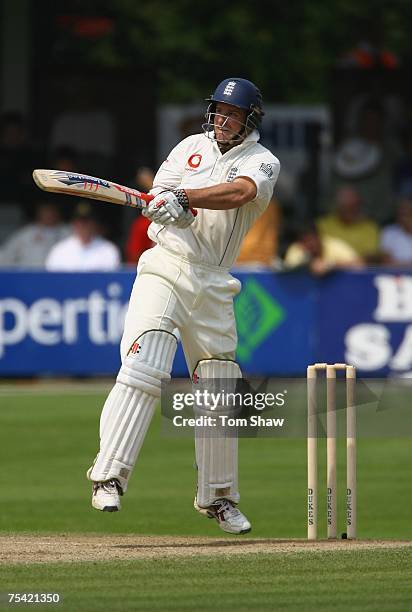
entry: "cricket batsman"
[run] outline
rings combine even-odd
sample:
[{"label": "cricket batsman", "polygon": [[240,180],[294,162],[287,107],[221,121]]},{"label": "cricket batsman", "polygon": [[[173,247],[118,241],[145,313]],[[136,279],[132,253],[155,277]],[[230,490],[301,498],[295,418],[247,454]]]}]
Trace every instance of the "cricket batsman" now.
[{"label": "cricket batsman", "polygon": [[[237,337],[232,299],[240,292],[240,283],[228,272],[236,259],[245,234],[269,203],[280,169],[279,160],[259,143],[259,129],[263,113],[261,92],[253,83],[243,78],[227,78],[220,83],[209,99],[202,133],[187,137],[173,149],[156,174],[151,192],[155,196],[143,213],[152,221],[147,234],[157,244],[141,256],[129,304],[121,346],[122,364],[115,383],[105,402],[100,419],[100,449],[87,475],[93,483],[92,506],[98,510],[110,512],[120,510],[120,498],[126,491],[130,477],[160,396],[162,378],[169,380],[177,344],[175,329],[179,331],[189,371],[194,382],[209,379],[238,379],[243,375],[235,359]],[[237,437],[205,435],[200,427],[194,431],[198,481],[194,506],[202,515],[215,519],[224,532],[240,534],[250,531],[252,525],[239,508]]]}]

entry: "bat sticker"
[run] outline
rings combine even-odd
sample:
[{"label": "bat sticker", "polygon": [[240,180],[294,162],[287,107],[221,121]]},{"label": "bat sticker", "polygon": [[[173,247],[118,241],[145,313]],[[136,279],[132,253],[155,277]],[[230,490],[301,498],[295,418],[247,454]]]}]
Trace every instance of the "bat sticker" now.
[{"label": "bat sticker", "polygon": [[62,183],[68,186],[83,185],[84,189],[94,190],[97,191],[101,187],[109,189],[110,186],[108,182],[98,178],[87,175],[79,174],[72,174],[65,172],[61,171],[57,171],[53,178]]}]

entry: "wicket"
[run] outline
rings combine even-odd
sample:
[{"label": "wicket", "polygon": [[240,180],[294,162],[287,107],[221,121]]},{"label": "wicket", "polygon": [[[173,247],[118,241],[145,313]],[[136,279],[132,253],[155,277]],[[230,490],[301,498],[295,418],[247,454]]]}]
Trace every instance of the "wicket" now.
[{"label": "wicket", "polygon": [[318,371],[326,373],[326,398],[327,478],[327,538],[337,538],[337,475],[336,436],[337,432],[336,417],[336,377],[337,371],[344,371],[346,378],[346,472],[347,481],[346,486],[346,511],[347,539],[356,539],[356,421],[355,398],[356,371],[354,366],[339,363],[331,365],[324,363],[318,363],[307,367],[308,425],[308,438],[307,442],[308,464],[308,539],[313,540],[317,539],[318,509],[317,432],[317,409],[316,386]]}]

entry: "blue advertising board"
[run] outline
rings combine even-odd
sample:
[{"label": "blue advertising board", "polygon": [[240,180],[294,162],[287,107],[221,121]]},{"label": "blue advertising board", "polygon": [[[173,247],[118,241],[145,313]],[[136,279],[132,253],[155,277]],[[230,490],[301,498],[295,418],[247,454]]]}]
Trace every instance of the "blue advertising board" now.
[{"label": "blue advertising board", "polygon": [[[0,375],[19,376],[41,374],[114,375],[120,366],[119,345],[127,303],[135,275],[134,271],[127,270],[114,273],[84,273],[0,272]],[[239,338],[238,358],[244,371],[250,374],[288,374],[302,371],[313,353],[313,342],[308,330],[313,329],[315,296],[313,279],[304,274],[276,275],[271,272],[249,274],[245,273],[235,274],[242,281],[243,289],[235,304]],[[179,346],[173,373],[180,376],[187,374],[183,353]]]},{"label": "blue advertising board", "polygon": [[385,376],[390,375],[412,375],[412,271],[381,268],[380,269],[343,272],[325,277],[320,286],[316,325],[318,340],[316,352],[317,360],[331,363],[344,361],[353,364],[361,375]]},{"label": "blue advertising board", "polygon": [[111,374],[117,371],[120,362],[118,346],[122,331],[126,303],[131,290],[134,276],[131,272],[81,274],[71,273],[19,272],[2,272],[0,276],[0,373],[14,375],[27,375],[35,373],[52,374]]},{"label": "blue advertising board", "polygon": [[[304,375],[307,364],[317,362],[345,362],[354,364],[361,375],[412,375],[412,274],[402,270],[378,269],[335,273],[318,280],[305,273],[241,272],[233,274],[242,281],[242,290],[235,302],[239,342],[237,359],[246,375]],[[114,273],[56,273],[17,271],[0,272],[0,376],[59,375],[114,375],[120,366],[119,345],[128,299],[135,275],[134,271],[125,270]],[[173,375],[183,376],[187,374],[183,353],[179,346],[174,365]]]},{"label": "blue advertising board", "polygon": [[243,371],[251,375],[294,375],[305,371],[307,365],[313,359],[315,346],[314,328],[317,298],[317,283],[312,277],[305,273],[276,274],[272,272],[250,274],[242,273],[234,275],[242,281],[242,290],[235,302],[235,310],[238,334],[238,345],[237,358]]}]

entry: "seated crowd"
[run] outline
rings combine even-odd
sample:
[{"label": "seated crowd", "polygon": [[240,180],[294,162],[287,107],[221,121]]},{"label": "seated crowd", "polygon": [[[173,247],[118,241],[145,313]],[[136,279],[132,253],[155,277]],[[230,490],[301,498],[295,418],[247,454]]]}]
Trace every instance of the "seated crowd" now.
[{"label": "seated crowd", "polygon": [[412,266],[412,193],[402,195],[398,201],[393,221],[380,227],[375,221],[363,215],[361,198],[353,187],[343,186],[336,191],[335,206],[331,213],[320,217],[314,222],[297,228],[294,241],[286,249],[284,264],[288,270],[305,265],[315,274],[322,274],[332,269],[341,268],[358,268],[369,265]]},{"label": "seated crowd", "polygon": [[[274,198],[265,212],[257,221],[245,238],[237,263],[237,267],[269,268],[287,271],[305,267],[315,274],[320,275],[337,268],[357,268],[380,265],[395,266],[412,266],[412,194],[400,197],[393,221],[381,227],[362,213],[362,202],[358,193],[352,187],[342,186],[337,190],[334,209],[328,214],[308,223],[302,224],[292,231],[293,237],[285,246],[283,257],[279,256],[279,229],[281,225],[281,210]],[[55,271],[113,270],[124,264],[136,265],[141,254],[153,245],[146,233],[150,222],[134,210],[127,211],[123,220],[124,234],[122,242],[116,245],[105,237],[106,227],[97,214],[99,209],[97,203],[87,200],[74,201],[69,208],[73,211],[69,222],[63,221],[62,208],[52,199],[46,195],[42,195],[34,207],[34,219],[13,232],[0,243],[0,268],[44,268]],[[147,183],[145,189],[151,188]]]},{"label": "seated crowd", "polygon": [[[49,155],[30,139],[23,118],[16,113],[5,113],[0,120],[0,174],[3,186],[0,195],[0,268],[40,268],[57,271],[113,270],[123,264],[135,266],[142,252],[154,245],[147,235],[149,221],[134,209],[119,209],[87,200],[76,201],[72,197],[41,193],[34,185],[31,176],[34,165],[76,171],[81,164],[77,151],[68,146],[59,146]],[[348,184],[337,185],[333,202],[326,206],[328,213],[292,229],[289,221],[282,222],[282,188],[278,185],[274,194],[281,193],[280,204],[274,197],[263,215],[259,218],[244,239],[236,267],[268,268],[287,271],[303,267],[318,275],[337,268],[358,268],[369,265],[412,266],[412,156],[398,168],[393,187],[399,194],[396,207],[387,223],[380,223],[381,215],[365,214],[369,209],[362,200],[361,191]],[[154,175],[150,168],[138,167],[133,177],[126,181],[128,185],[146,192],[150,190]]]}]

